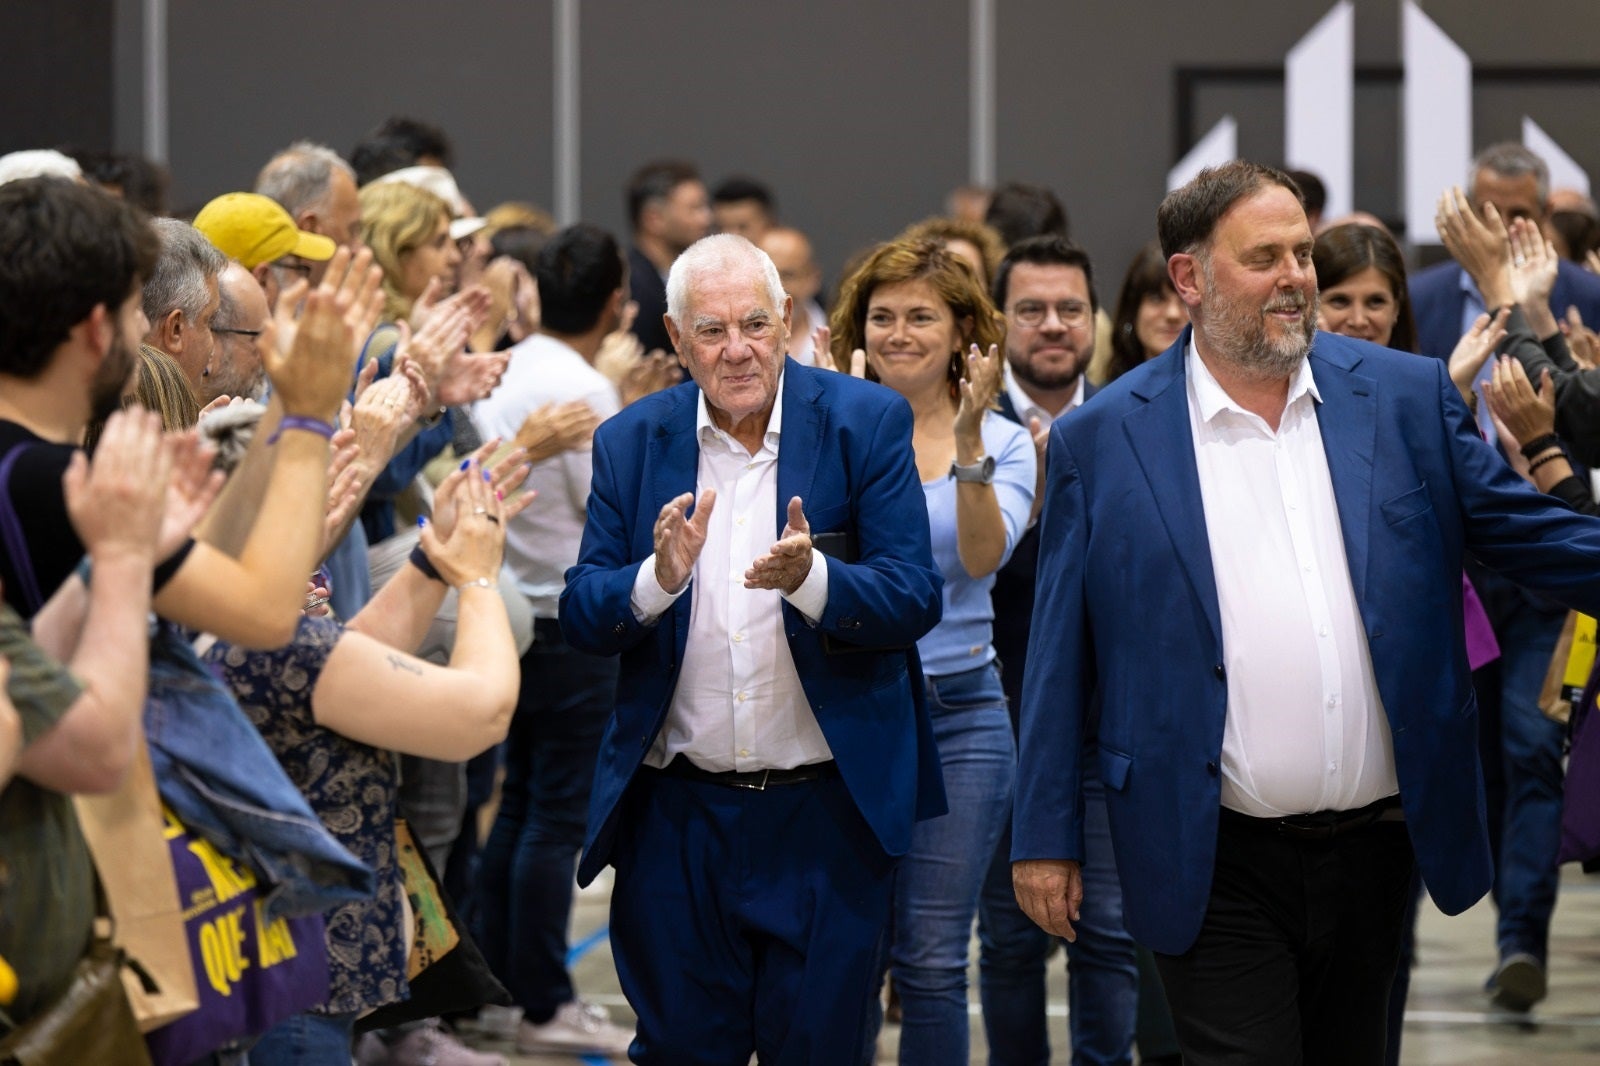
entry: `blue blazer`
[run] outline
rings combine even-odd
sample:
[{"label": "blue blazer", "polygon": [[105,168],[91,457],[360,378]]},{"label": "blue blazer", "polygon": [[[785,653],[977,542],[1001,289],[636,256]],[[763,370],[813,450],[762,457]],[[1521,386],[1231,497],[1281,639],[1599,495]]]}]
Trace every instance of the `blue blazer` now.
[{"label": "blue blazer", "polygon": [[[1186,328],[1172,349],[1103,388],[1095,402],[1052,427],[1037,590],[1022,715],[1013,859],[1082,859],[1083,733],[1095,728],[1128,930],[1159,953],[1183,953],[1194,943],[1205,912],[1215,859],[1226,685],[1219,610],[1189,420],[1184,355],[1191,333]],[[1458,914],[1483,895],[1492,882],[1474,700],[1465,651],[1460,576],[1465,552],[1511,579],[1591,614],[1600,606],[1600,520],[1581,516],[1525,485],[1481,438],[1442,363],[1319,332],[1309,359],[1322,401],[1317,410],[1352,581],[1392,737],[1402,806],[1425,882],[1441,910]]]},{"label": "blue blazer", "polygon": [[[783,604],[785,634],[803,687],[853,800],[889,856],[906,853],[914,820],[945,812],[942,776],[923,699],[921,671],[913,644],[939,621],[942,580],[932,560],[928,517],[911,443],[912,416],[908,403],[886,387],[786,361],[782,387],[783,437],[779,450],[773,540],[783,531],[788,500],[799,495],[813,533],[854,530],[859,553],[854,564],[828,559],[828,605],[815,628],[788,603]],[[592,486],[578,563],[567,571],[559,618],[567,641],[586,652],[622,655],[616,705],[601,744],[591,799],[587,844],[577,877],[585,885],[607,864],[616,830],[617,805],[665,720],[686,645],[694,583],[655,624],[640,624],[633,615],[629,598],[640,564],[653,553],[653,525],[667,501],[695,489],[700,448],[695,431],[700,389],[690,381],[640,400],[605,422],[594,436]],[[822,633],[867,648],[907,648],[828,655],[822,650]]]},{"label": "blue blazer", "polygon": [[[1417,273],[1408,279],[1408,288],[1417,328],[1419,352],[1447,360],[1462,335],[1462,318],[1466,297],[1460,286],[1461,268],[1451,259]],[[1558,274],[1551,293],[1550,304],[1558,319],[1563,317],[1570,306],[1577,306],[1585,324],[1594,329],[1600,322],[1600,278],[1566,260],[1558,262]]]}]

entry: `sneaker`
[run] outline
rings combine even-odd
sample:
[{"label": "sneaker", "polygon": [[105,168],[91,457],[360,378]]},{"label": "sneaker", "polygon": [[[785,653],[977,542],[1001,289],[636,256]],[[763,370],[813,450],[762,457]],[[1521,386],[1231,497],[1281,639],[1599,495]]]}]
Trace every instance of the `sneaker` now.
[{"label": "sneaker", "polygon": [[1522,1013],[1527,1011],[1535,1004],[1544,999],[1547,993],[1547,981],[1544,967],[1535,956],[1527,953],[1517,953],[1506,957],[1492,977],[1493,1005],[1504,1010]]},{"label": "sneaker", "polygon": [[633,1032],[613,1023],[604,1007],[575,999],[562,1005],[548,1022],[537,1025],[525,1020],[520,1023],[516,1038],[516,1050],[520,1055],[544,1052],[590,1053],[608,1056],[625,1056],[634,1036]]},{"label": "sneaker", "polygon": [[510,1042],[517,1037],[519,1023],[523,1016],[523,1011],[520,1007],[510,1006],[486,1005],[479,1009],[476,1020],[476,1027],[479,1034],[489,1038]]},{"label": "sneaker", "polygon": [[407,1033],[403,1039],[389,1047],[382,1066],[509,1066],[507,1058],[498,1054],[479,1052],[469,1048],[435,1022]]}]

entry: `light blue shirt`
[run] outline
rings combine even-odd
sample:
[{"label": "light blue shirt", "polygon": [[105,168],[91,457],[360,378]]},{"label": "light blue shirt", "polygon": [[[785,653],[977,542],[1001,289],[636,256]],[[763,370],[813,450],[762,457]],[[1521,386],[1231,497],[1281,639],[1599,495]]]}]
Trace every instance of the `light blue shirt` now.
[{"label": "light blue shirt", "polygon": [[[938,625],[917,643],[925,675],[940,676],[963,672],[985,665],[995,657],[992,641],[993,608],[990,594],[995,578],[993,573],[975,579],[967,573],[958,556],[956,522],[957,482],[947,476],[922,483],[929,515],[934,562],[944,578],[942,618]],[[1033,502],[1036,474],[1036,456],[1032,441],[1025,428],[994,412],[988,412],[980,429],[986,454],[996,458],[994,486],[1007,533],[1001,567],[1005,563],[1026,528]]]},{"label": "light blue shirt", "polygon": [[[1478,396],[1476,419],[1485,439],[1492,445],[1497,443],[1498,437],[1484,393],[1485,384],[1492,379],[1496,360],[1491,358],[1484,362],[1473,382],[1473,388]],[[1477,318],[1487,310],[1482,297],[1472,279],[1465,269],[1460,269],[1458,283],[1464,295],[1462,310],[1461,334],[1465,335],[1475,325]],[[1450,353],[1426,353],[1447,358]]]}]

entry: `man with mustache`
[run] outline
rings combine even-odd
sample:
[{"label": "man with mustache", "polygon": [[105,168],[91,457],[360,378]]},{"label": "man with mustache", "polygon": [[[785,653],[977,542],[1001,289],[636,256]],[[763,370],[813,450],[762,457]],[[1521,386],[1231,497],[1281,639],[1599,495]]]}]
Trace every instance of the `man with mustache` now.
[{"label": "man with mustache", "polygon": [[1157,223],[1170,277],[1193,322],[1169,351],[1120,378],[1051,432],[1037,594],[1023,697],[1012,861],[1019,903],[1047,931],[1072,938],[1082,899],[1084,739],[1095,739],[1129,934],[1154,950],[1187,1064],[1378,1064],[1384,1057],[1387,999],[1413,867],[1446,913],[1465,911],[1491,884],[1474,700],[1464,646],[1459,578],[1463,554],[1585,613],[1600,607],[1600,521],[1575,514],[1525,485],[1481,438],[1442,365],[1330,334],[1317,334],[1312,238],[1297,187],[1283,172],[1241,161],[1204,171],[1162,202]]}]

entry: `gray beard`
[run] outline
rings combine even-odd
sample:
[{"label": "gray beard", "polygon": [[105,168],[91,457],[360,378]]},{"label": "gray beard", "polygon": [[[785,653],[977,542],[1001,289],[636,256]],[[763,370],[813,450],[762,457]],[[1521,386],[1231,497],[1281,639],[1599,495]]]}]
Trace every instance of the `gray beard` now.
[{"label": "gray beard", "polygon": [[1208,272],[1203,270],[1205,277],[1205,315],[1201,331],[1206,339],[1207,354],[1225,364],[1246,380],[1263,381],[1283,380],[1297,372],[1310,351],[1314,337],[1319,305],[1319,294],[1313,292],[1304,309],[1302,330],[1297,333],[1286,333],[1277,341],[1268,340],[1262,308],[1237,312],[1218,301]]}]

